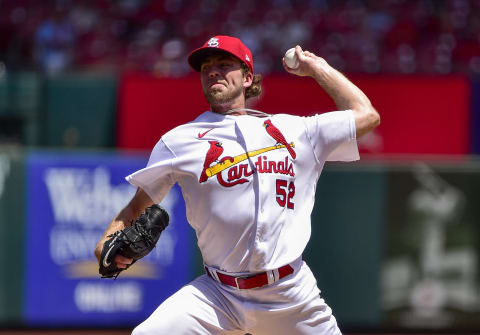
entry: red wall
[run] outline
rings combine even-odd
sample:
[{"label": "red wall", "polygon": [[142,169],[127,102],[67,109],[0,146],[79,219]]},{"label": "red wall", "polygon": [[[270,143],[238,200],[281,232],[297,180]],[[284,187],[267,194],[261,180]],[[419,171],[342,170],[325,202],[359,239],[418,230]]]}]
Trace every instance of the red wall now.
[{"label": "red wall", "polygon": [[[375,131],[360,140],[361,152],[396,154],[466,154],[470,152],[470,137],[469,114],[470,106],[469,83],[467,79],[462,77],[365,76],[357,77],[350,77],[368,96],[381,115],[382,123]],[[118,147],[125,148],[151,149],[163,133],[176,126],[194,119],[198,115],[209,108],[203,96],[198,75],[194,74],[189,77],[180,79],[156,78],[131,74],[123,78],[120,89],[118,136]],[[301,115],[309,115],[334,110],[335,104],[312,79],[278,75],[265,77],[263,83],[264,92],[260,98],[256,98],[250,103],[251,107],[270,113],[287,113]]]},{"label": "red wall", "polygon": [[174,127],[186,122],[193,120],[196,116],[209,108],[202,94],[200,83],[196,76],[179,79],[156,78],[149,76],[131,74],[123,77],[120,84],[117,141],[117,147],[135,149],[151,149],[163,134]]}]

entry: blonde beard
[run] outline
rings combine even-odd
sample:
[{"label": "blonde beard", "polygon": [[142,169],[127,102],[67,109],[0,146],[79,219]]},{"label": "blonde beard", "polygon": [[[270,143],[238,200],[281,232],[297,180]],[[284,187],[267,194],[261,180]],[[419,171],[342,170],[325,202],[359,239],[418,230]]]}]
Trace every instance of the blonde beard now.
[{"label": "blonde beard", "polygon": [[209,92],[205,91],[204,92],[204,96],[211,106],[222,105],[228,104],[230,102],[234,100],[243,94],[243,89],[244,88],[240,87],[239,88],[233,91],[229,92],[222,92],[218,90],[214,90]]}]

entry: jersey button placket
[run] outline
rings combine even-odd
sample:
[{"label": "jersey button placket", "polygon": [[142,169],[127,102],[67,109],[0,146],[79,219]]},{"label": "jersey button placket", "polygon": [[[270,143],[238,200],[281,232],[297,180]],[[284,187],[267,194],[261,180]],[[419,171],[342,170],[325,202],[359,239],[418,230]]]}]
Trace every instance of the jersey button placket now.
[{"label": "jersey button placket", "polygon": [[263,226],[261,226],[257,228],[256,239],[259,243],[264,242],[264,236],[265,230]]},{"label": "jersey button placket", "polygon": [[[259,178],[260,182],[260,186],[261,184],[263,187],[264,183],[264,179],[261,175]],[[260,211],[263,215],[264,211],[264,206],[261,202],[260,204]],[[259,190],[261,191],[259,192],[261,192],[263,188]]]}]

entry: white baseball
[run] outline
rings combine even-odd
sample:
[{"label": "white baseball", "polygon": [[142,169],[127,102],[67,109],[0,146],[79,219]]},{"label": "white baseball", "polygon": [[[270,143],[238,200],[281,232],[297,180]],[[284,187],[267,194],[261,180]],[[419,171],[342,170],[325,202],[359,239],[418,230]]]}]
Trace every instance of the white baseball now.
[{"label": "white baseball", "polygon": [[287,50],[284,57],[285,61],[286,64],[289,68],[294,69],[298,68],[299,64],[297,56],[295,52],[295,48],[289,48],[291,49]]}]

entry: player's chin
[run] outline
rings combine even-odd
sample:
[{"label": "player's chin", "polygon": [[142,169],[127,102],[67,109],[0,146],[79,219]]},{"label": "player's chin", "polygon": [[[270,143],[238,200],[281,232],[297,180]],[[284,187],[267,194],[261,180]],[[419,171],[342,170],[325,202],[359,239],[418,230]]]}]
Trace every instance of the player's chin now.
[{"label": "player's chin", "polygon": [[210,90],[205,93],[205,96],[208,102],[211,104],[224,103],[227,98],[228,94],[225,93],[220,90]]}]

